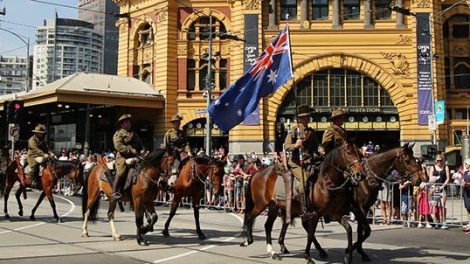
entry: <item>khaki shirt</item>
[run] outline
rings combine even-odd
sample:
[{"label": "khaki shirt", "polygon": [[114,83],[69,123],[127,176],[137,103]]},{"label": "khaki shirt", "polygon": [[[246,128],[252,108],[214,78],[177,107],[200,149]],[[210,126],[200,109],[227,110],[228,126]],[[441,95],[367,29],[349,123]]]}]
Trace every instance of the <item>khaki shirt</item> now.
[{"label": "khaki shirt", "polygon": [[142,148],[142,144],[140,139],[138,135],[134,132],[128,131],[120,127],[115,133],[113,137],[113,141],[115,149],[117,153],[116,160],[122,157],[126,159],[136,157]]},{"label": "khaki shirt", "polygon": [[184,134],[182,130],[173,128],[172,128],[166,132],[164,136],[163,145],[164,148],[169,147],[173,148],[177,148],[181,150],[185,150],[186,152],[190,152],[191,150],[187,142]]},{"label": "khaki shirt", "polygon": [[291,159],[295,164],[300,164],[300,154],[299,149],[295,148],[295,144],[298,139],[304,139],[302,147],[302,152],[304,160],[311,158],[318,149],[318,142],[316,138],[315,133],[313,129],[308,127],[305,128],[302,124],[298,124],[293,127],[291,131],[287,135],[285,141],[285,145],[286,151],[292,151]]},{"label": "khaki shirt", "polygon": [[28,143],[28,150],[27,154],[28,158],[32,158],[41,157],[48,153],[49,151],[47,144],[44,139],[41,139],[35,135],[34,135],[29,138]]},{"label": "khaki shirt", "polygon": [[321,144],[325,151],[325,154],[329,153],[334,148],[343,144],[346,138],[346,132],[342,127],[338,126],[333,123],[330,123],[330,124],[325,131],[323,135],[322,142]]}]

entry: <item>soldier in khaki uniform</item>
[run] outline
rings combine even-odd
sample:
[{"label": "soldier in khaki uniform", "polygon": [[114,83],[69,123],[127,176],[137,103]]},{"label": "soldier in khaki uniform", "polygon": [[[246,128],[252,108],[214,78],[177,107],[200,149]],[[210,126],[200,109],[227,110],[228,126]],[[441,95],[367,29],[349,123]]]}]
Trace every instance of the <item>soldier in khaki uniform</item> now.
[{"label": "soldier in khaki uniform", "polygon": [[179,151],[182,155],[181,160],[182,160],[188,156],[191,156],[191,150],[188,144],[184,134],[182,130],[180,128],[182,118],[178,115],[175,115],[170,121],[171,125],[172,123],[172,128],[167,131],[164,136],[163,145],[164,148],[170,147]]},{"label": "soldier in khaki uniform", "polygon": [[[291,168],[294,175],[300,183],[297,188],[298,193],[304,193],[304,188],[303,183],[307,184],[307,182],[309,175],[309,171],[305,169],[307,164],[315,156],[317,156],[316,152],[318,148],[318,142],[316,138],[314,129],[307,127],[312,113],[311,108],[306,105],[298,106],[298,124],[293,127],[286,137],[285,142],[285,149],[292,152],[289,161],[289,165]],[[304,164],[304,172],[302,173],[301,164]],[[300,151],[302,151],[302,162],[300,159]],[[303,198],[300,200],[303,202]]]},{"label": "soldier in khaki uniform", "polygon": [[46,132],[46,128],[43,124],[38,124],[32,132],[35,134],[29,138],[28,143],[27,159],[30,169],[29,175],[32,179],[33,186],[37,181],[39,174],[39,167],[41,163],[45,160],[49,158],[49,149],[45,140],[44,136]]},{"label": "soldier in khaki uniform", "polygon": [[330,117],[331,122],[329,126],[324,132],[320,149],[320,153],[324,154],[328,154],[331,150],[343,144],[345,140],[346,136],[346,130],[341,126],[345,123],[346,113],[343,109],[340,108],[333,110],[331,118]]},{"label": "soldier in khaki uniform", "polygon": [[140,139],[136,133],[131,131],[132,125],[131,120],[132,118],[130,114],[124,114],[118,119],[118,123],[119,129],[115,133],[113,137],[113,142],[117,153],[115,162],[116,172],[115,178],[113,184],[113,195],[112,199],[115,200],[119,199],[121,196],[120,189],[127,175],[129,169],[126,160],[134,158],[138,156],[142,148],[142,144]]}]

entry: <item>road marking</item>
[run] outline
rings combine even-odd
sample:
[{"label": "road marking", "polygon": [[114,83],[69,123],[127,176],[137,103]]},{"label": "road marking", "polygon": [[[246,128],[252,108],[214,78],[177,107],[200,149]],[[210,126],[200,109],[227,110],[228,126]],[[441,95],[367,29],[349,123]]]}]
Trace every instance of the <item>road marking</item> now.
[{"label": "road marking", "polygon": [[[218,245],[210,245],[212,246],[207,246],[197,250],[192,250],[188,252],[184,253],[174,256],[162,259],[156,260],[152,263],[160,263],[171,260],[183,257],[196,253],[203,251],[207,251],[207,250],[217,246]],[[228,238],[222,241],[223,242],[228,242],[233,240],[237,238],[242,234],[240,232],[239,234],[233,237]],[[233,213],[231,213],[229,214],[236,218],[243,224],[243,219],[239,216]]]},{"label": "road marking", "polygon": [[[38,226],[48,223],[52,222],[52,220],[44,222],[43,222],[18,228],[10,230],[1,231],[0,234],[3,234],[20,230],[27,229]],[[68,215],[72,213],[75,209],[75,204],[70,200],[66,198],[59,196],[54,196],[68,202],[71,206],[70,210],[66,213],[60,216],[61,217],[67,216]]]}]

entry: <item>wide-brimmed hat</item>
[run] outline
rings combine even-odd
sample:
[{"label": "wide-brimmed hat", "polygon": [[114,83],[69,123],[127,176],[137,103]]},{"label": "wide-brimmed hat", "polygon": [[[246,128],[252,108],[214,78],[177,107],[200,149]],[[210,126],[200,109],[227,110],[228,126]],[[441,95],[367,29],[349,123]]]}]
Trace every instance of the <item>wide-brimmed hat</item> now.
[{"label": "wide-brimmed hat", "polygon": [[314,110],[310,107],[307,105],[302,105],[298,107],[297,110],[298,117],[311,116],[313,114]]},{"label": "wide-brimmed hat", "polygon": [[172,124],[172,122],[181,121],[182,119],[182,117],[177,114],[175,115],[174,115],[170,121]]},{"label": "wide-brimmed hat", "polygon": [[38,124],[32,132],[39,133],[46,133],[46,127],[44,125],[40,124]]},{"label": "wide-brimmed hat", "polygon": [[131,114],[124,114],[120,116],[117,122],[117,124],[118,124],[127,119],[132,119],[132,118]]},{"label": "wide-brimmed hat", "polygon": [[332,111],[332,116],[331,114],[330,120],[332,120],[336,118],[342,117],[347,115],[347,112],[341,108],[338,108]]}]

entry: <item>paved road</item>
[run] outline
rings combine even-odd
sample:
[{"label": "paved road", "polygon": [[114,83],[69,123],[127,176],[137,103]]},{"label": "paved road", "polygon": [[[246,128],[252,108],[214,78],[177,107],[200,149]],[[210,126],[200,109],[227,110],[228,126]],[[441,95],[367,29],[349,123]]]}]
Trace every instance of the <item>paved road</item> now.
[{"label": "paved road", "polygon": [[[0,263],[19,264],[39,263],[50,264],[97,263],[101,264],[122,263],[276,263],[304,263],[302,256],[306,241],[305,234],[299,225],[290,229],[286,241],[287,247],[291,250],[291,254],[285,255],[281,262],[267,258],[263,227],[264,221],[262,217],[256,223],[254,244],[246,248],[239,248],[242,215],[230,214],[215,210],[202,210],[201,225],[209,240],[201,241],[195,236],[192,210],[180,209],[172,224],[170,231],[172,236],[168,238],[161,236],[160,232],[163,224],[167,217],[169,208],[157,208],[160,217],[156,232],[146,236],[151,244],[147,247],[138,246],[135,240],[135,226],[132,212],[117,213],[117,228],[125,237],[124,241],[116,242],[111,240],[109,224],[102,219],[89,227],[90,238],[81,238],[81,211],[79,197],[56,197],[58,212],[63,215],[64,223],[53,223],[49,203],[45,201],[37,211],[37,222],[30,222],[27,217],[15,217],[17,208],[15,199],[10,199],[9,204],[11,221],[0,218]],[[373,225],[374,231],[365,248],[372,258],[373,263],[470,263],[469,236],[457,229],[446,230],[429,230]],[[311,251],[317,263],[338,263],[342,261],[346,244],[344,230],[338,224],[330,224],[318,232],[319,240],[330,255],[326,262],[319,260],[317,252]],[[36,201],[37,193],[29,192],[29,199],[24,202],[27,214]],[[101,204],[100,217],[105,218],[107,202]],[[359,256],[355,255],[354,263],[362,263]],[[278,237],[279,225],[276,225],[274,237]],[[278,246],[274,244],[274,249],[279,250]]]}]

